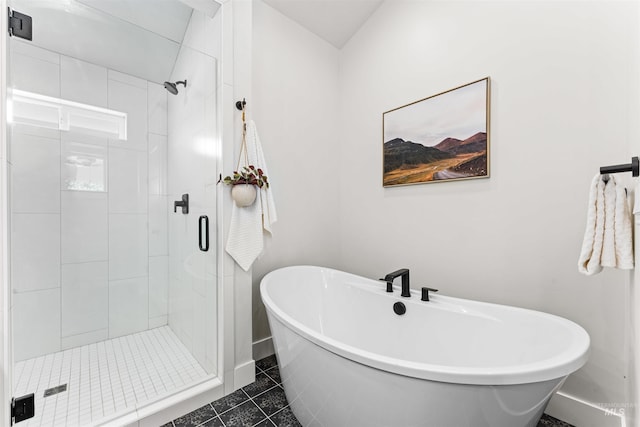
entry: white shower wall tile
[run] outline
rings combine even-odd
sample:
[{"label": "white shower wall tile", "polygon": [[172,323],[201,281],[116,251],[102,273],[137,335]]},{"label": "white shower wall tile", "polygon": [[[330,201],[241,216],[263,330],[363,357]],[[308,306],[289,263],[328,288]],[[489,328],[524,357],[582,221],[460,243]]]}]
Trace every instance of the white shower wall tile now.
[{"label": "white shower wall tile", "polygon": [[109,214],[109,280],[115,280],[142,277],[146,278],[148,275],[148,246],[147,215],[143,214]]},{"label": "white shower wall tile", "polygon": [[[10,47],[13,54],[18,54],[23,55],[44,61],[60,65],[60,57],[61,55],[52,51],[35,46],[33,43],[17,39],[12,39],[11,45]],[[21,68],[20,71],[24,71]]]},{"label": "white shower wall tile", "polygon": [[61,75],[61,97],[64,99],[100,107],[108,108],[107,95],[107,69],[87,62],[72,58],[62,55],[60,61]]},{"label": "white shower wall tile", "polygon": [[73,142],[94,145],[104,146],[108,146],[109,142],[108,137],[97,135],[89,134],[78,130],[70,129],[72,130],[60,132],[60,138],[62,142]]},{"label": "white shower wall tile", "polygon": [[[168,327],[159,328],[66,350],[17,363],[14,370],[14,394],[19,395],[35,393],[36,417],[20,423],[26,427],[55,426],[62,425],[73,427],[101,424],[104,418],[121,411],[130,411],[142,405],[146,401],[157,398],[206,377],[206,373]],[[43,396],[45,389],[67,383],[67,391],[48,397]]]},{"label": "white shower wall tile", "polygon": [[151,329],[167,325],[168,323],[168,317],[169,316],[165,315],[164,316],[152,317],[149,318],[149,328]]},{"label": "white shower wall tile", "polygon": [[45,289],[56,288],[60,287],[60,214],[13,214],[11,224],[12,274],[13,292],[25,292]]},{"label": "white shower wall tile", "polygon": [[113,147],[109,147],[109,213],[146,213],[148,202],[148,174],[147,153],[138,151]]},{"label": "white shower wall tile", "polygon": [[221,156],[220,149],[220,145],[217,140],[216,130],[218,127],[218,116],[216,112],[218,100],[218,91],[205,98],[205,114],[207,118],[207,122],[204,131],[205,139],[207,142],[207,146],[206,155],[202,159],[205,165],[205,184],[216,184],[218,181],[218,162]]},{"label": "white shower wall tile", "polygon": [[34,47],[33,49],[28,49],[29,55],[27,55],[13,51],[11,55],[11,73],[12,87],[18,89],[38,94],[60,98],[60,73],[59,56],[48,51]]},{"label": "white shower wall tile", "polygon": [[[209,374],[217,374],[218,349],[217,345],[218,341],[218,320],[216,307],[218,307],[217,288],[216,286],[210,286],[207,290],[205,309],[205,320],[207,327],[205,339],[205,349],[206,363],[203,365]],[[222,283],[222,281],[215,277],[215,283]]]},{"label": "white shower wall tile", "polygon": [[71,191],[63,191],[61,195],[62,203],[62,225],[61,229],[62,263],[73,263],[108,260],[108,220],[107,193],[102,193]]},{"label": "white shower wall tile", "polygon": [[108,326],[108,262],[91,262],[76,264],[66,264],[62,266],[62,336],[66,337],[81,334],[89,333],[100,330],[106,330]]},{"label": "white shower wall tile", "polygon": [[147,90],[148,83],[146,80],[127,74],[123,73],[110,69],[108,71],[108,79],[111,80],[123,83],[143,89]]},{"label": "white shower wall tile", "polygon": [[163,196],[149,195],[149,256],[153,256],[168,255],[168,215],[171,208],[168,196]]},{"label": "white shower wall tile", "polygon": [[168,195],[167,180],[168,167],[167,162],[167,136],[149,133],[149,194],[156,195]]},{"label": "white shower wall tile", "polygon": [[94,343],[108,339],[108,328],[97,330],[94,331],[65,337],[63,336],[61,339],[61,349],[63,350],[70,349],[85,345]]},{"label": "white shower wall tile", "polygon": [[162,85],[149,82],[147,87],[148,91],[148,132],[151,133],[161,135],[167,135],[167,100],[168,92]]},{"label": "white shower wall tile", "polygon": [[220,58],[221,50],[220,41],[221,22],[221,14],[216,14],[212,19],[200,11],[194,10],[187,30],[184,37],[183,44],[215,58]]},{"label": "white shower wall tile", "polygon": [[14,360],[19,361],[59,351],[60,345],[60,288],[13,294],[13,318]]},{"label": "white shower wall tile", "polygon": [[[12,138],[14,134],[22,134],[29,135],[56,140],[60,140],[61,134],[59,130],[40,127],[24,124],[17,123],[13,122],[10,126],[12,136],[10,137]],[[7,146],[8,151],[10,152],[12,147],[10,143]],[[11,160],[10,155],[7,159]]]},{"label": "white shower wall tile", "polygon": [[202,52],[206,52],[206,33],[205,22],[210,20],[202,11],[194,10],[191,16],[186,32],[185,32],[182,45]]},{"label": "white shower wall tile", "polygon": [[120,280],[113,280],[109,282],[109,337],[112,338],[146,330],[148,327],[148,278],[145,277]]},{"label": "white shower wall tile", "polygon": [[13,132],[11,139],[11,155],[13,167],[13,180],[11,206],[12,212],[42,213],[60,213],[60,195],[59,191],[60,171],[60,139],[46,138],[17,132]]},{"label": "white shower wall tile", "polygon": [[168,274],[168,256],[156,256],[149,258],[149,318],[155,318],[161,316],[166,316],[168,313],[169,279]]},{"label": "white shower wall tile", "polygon": [[[109,108],[119,111],[127,113],[127,140],[110,139],[110,145],[114,147],[124,148],[146,152],[148,148],[147,140],[148,124],[147,95],[147,85],[145,81],[142,87],[137,86],[110,79],[108,83],[108,98]],[[130,78],[140,80],[133,77]]]},{"label": "white shower wall tile", "polygon": [[206,347],[208,336],[210,332],[210,325],[207,324],[206,317],[207,319],[206,312],[207,308],[206,299],[194,292],[193,309],[192,315],[193,317],[193,325],[194,329],[193,334],[193,346],[191,350],[193,355],[201,366],[205,367],[206,370],[210,370],[211,366],[207,366]]}]

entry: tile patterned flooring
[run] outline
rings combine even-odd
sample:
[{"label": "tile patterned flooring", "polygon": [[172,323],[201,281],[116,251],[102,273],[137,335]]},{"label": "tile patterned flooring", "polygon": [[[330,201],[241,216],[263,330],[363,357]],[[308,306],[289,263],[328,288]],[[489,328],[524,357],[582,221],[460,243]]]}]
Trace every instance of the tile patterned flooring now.
[{"label": "tile patterned flooring", "polygon": [[301,427],[288,405],[281,382],[280,374],[275,357],[271,356],[256,362],[256,381],[238,390],[233,393],[170,422],[161,427],[238,427],[242,426],[253,427]]},{"label": "tile patterned flooring", "polygon": [[[275,356],[270,356],[256,362],[256,381],[238,390],[233,393],[170,422],[160,427],[301,427],[288,405],[283,388],[277,361]],[[574,427],[569,424],[544,414],[537,427]]]},{"label": "tile patterned flooring", "polygon": [[[100,419],[135,406],[139,403],[158,397],[170,390],[174,390],[206,376],[205,372],[168,326],[158,328],[18,362],[14,366],[14,391],[16,396],[35,393],[36,416],[19,424],[24,427],[75,426],[85,426]],[[67,390],[44,398],[44,390],[67,383]]]}]

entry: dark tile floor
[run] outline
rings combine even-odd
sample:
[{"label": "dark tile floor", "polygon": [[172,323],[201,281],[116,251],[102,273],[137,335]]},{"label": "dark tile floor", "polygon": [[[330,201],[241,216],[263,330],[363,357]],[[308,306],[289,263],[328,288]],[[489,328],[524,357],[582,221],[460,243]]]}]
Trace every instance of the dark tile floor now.
[{"label": "dark tile floor", "polygon": [[[170,422],[160,427],[296,427],[301,427],[288,405],[281,382],[280,374],[275,356],[270,356],[256,362],[256,381],[238,390],[233,393]],[[574,426],[544,414],[537,427],[572,427]]]}]

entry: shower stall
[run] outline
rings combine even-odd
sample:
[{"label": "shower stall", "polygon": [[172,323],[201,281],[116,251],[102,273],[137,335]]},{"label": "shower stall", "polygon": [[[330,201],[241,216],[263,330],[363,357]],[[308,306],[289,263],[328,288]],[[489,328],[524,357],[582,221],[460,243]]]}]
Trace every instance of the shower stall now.
[{"label": "shower stall", "polygon": [[7,114],[6,129],[5,277],[4,308],[5,349],[4,356],[5,400],[27,396],[18,405],[35,405],[35,415],[20,424],[27,426],[78,426],[127,423],[164,411],[169,405],[190,398],[194,406],[199,393],[216,398],[238,387],[243,380],[224,381],[224,371],[234,372],[233,354],[223,361],[223,347],[234,343],[222,326],[231,322],[234,307],[224,308],[224,282],[233,282],[232,268],[222,272],[225,261],[222,246],[224,208],[217,181],[223,165],[222,58],[223,10],[214,0],[8,0],[6,6],[32,18],[32,40],[7,36],[5,54]]}]

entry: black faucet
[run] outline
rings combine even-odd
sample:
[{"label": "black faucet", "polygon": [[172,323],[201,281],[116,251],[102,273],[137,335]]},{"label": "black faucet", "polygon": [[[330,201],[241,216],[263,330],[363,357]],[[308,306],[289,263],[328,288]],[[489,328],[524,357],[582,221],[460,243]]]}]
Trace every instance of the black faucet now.
[{"label": "black faucet", "polygon": [[400,269],[391,273],[387,274],[383,280],[387,283],[387,292],[392,292],[392,284],[395,278],[402,276],[402,288],[401,297],[411,297],[410,289],[409,274],[409,269]]}]

